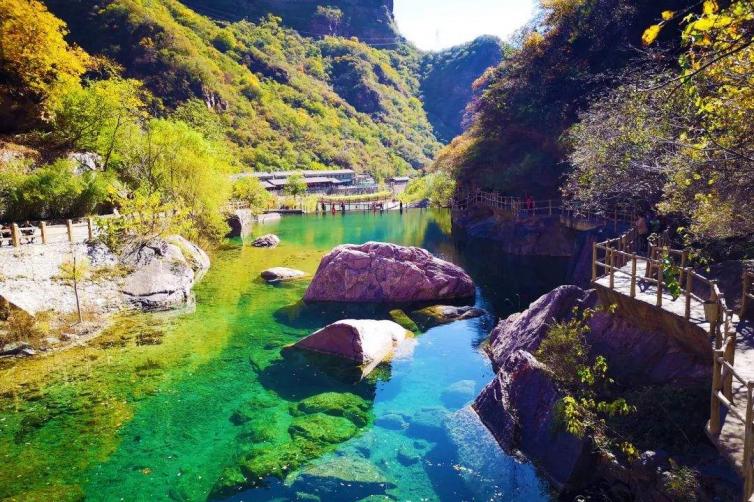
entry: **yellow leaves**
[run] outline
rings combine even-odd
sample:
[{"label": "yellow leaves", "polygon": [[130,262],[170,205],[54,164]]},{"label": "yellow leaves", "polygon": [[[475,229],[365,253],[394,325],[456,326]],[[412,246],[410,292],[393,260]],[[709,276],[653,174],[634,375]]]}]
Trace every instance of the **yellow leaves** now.
[{"label": "yellow leaves", "polygon": [[709,16],[714,14],[719,11],[719,6],[715,0],[705,0],[703,6],[703,14]]},{"label": "yellow leaves", "polygon": [[3,49],[3,57],[0,66],[3,72],[10,74],[24,87],[24,91],[31,92],[42,101],[55,102],[68,88],[79,85],[79,78],[86,70],[89,63],[89,56],[79,48],[68,44],[64,38],[67,33],[66,24],[49,12],[43,4],[36,0],[4,0],[0,12],[0,45]]},{"label": "yellow leaves", "polygon": [[657,38],[661,32],[662,26],[658,24],[656,24],[647,28],[644,32],[642,36],[642,41],[645,46],[651,45]]},{"label": "yellow leaves", "polygon": [[661,16],[664,21],[668,21],[672,19],[674,17],[675,13],[674,11],[667,10],[662,12]]}]

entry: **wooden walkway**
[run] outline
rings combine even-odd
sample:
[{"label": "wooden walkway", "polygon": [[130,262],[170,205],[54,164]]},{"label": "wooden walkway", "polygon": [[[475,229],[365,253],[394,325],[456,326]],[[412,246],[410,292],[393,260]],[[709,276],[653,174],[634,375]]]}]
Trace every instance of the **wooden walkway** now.
[{"label": "wooden walkway", "polygon": [[[687,251],[674,250],[659,244],[650,247],[647,257],[636,254],[638,239],[633,230],[619,238],[593,245],[593,284],[621,296],[624,301],[641,302],[662,310],[701,333],[707,333],[709,337],[696,337],[703,343],[709,343],[713,354],[710,417],[705,432],[723,457],[727,459],[744,481],[742,501],[754,500],[754,401],[754,327],[751,321],[742,319],[754,302],[752,287],[754,276],[750,271],[744,274],[741,313],[735,313],[727,307],[725,299],[716,282],[702,276],[685,266],[688,255]],[[680,286],[680,296],[674,299],[671,294],[669,280]]]}]

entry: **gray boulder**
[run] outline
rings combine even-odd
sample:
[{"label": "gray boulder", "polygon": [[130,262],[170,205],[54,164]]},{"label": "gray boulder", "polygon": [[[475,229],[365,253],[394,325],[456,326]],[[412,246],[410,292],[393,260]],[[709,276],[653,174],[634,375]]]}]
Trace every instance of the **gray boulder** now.
[{"label": "gray boulder", "polygon": [[260,276],[269,283],[273,283],[293,280],[301,278],[307,275],[305,272],[299,270],[283,267],[274,267],[261,272]]},{"label": "gray boulder", "polygon": [[342,320],[321,329],[294,344],[295,347],[331,355],[352,361],[361,367],[364,375],[368,374],[381,362],[389,358],[394,352],[400,343],[404,341],[409,333],[406,329],[391,321],[383,320]]},{"label": "gray boulder", "polygon": [[260,247],[273,248],[278,246],[280,242],[280,238],[273,234],[267,234],[254,240],[251,245],[254,247]]},{"label": "gray boulder", "polygon": [[200,279],[209,267],[209,259],[204,251],[180,236],[172,236],[165,239],[157,238],[144,242],[129,244],[121,254],[121,263],[135,271],[124,279],[121,290],[127,302],[136,307],[146,310],[164,310],[177,307],[188,302],[191,297],[191,289],[195,282]]}]

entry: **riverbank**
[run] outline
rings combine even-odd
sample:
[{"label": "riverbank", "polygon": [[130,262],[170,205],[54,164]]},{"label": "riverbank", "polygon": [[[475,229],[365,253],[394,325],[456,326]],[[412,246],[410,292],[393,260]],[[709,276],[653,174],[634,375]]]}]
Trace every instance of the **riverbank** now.
[{"label": "riverbank", "polygon": [[202,250],[179,236],[130,242],[117,254],[98,242],[27,244],[21,247],[0,249],[0,301],[3,305],[2,312],[0,356],[33,355],[38,350],[47,352],[91,340],[115,313],[130,310],[167,310],[192,304],[191,289],[209,267],[209,258]]},{"label": "riverbank", "polygon": [[[342,217],[293,215],[254,231],[279,234],[282,243],[273,250],[248,247],[235,240],[215,254],[211,271],[195,287],[197,310],[176,315],[142,314],[118,319],[92,343],[48,356],[19,361],[0,375],[0,446],[10,459],[0,469],[0,497],[46,497],[56,499],[108,495],[205,500],[223,477],[238,472],[240,460],[252,453],[269,467],[279,466],[280,478],[265,478],[261,485],[232,499],[294,498],[297,491],[329,501],[346,482],[355,498],[382,494],[402,500],[469,499],[497,493],[510,494],[510,500],[546,500],[549,496],[534,469],[499,450],[490,435],[464,433],[473,429],[459,412],[492,377],[491,366],[479,347],[492,326],[486,318],[469,319],[428,329],[417,337],[414,351],[376,369],[373,379],[355,385],[324,367],[284,356],[281,348],[346,315],[389,319],[389,311],[344,312],[342,308],[305,308],[300,301],[309,282],[305,280],[271,285],[259,278],[261,271],[277,266],[295,268],[313,275],[322,256],[336,245],[377,240],[420,246],[469,270],[479,289],[477,305],[495,317],[508,315],[562,281],[559,262],[531,261],[457,246],[450,234],[448,211],[409,211],[380,214],[350,213]],[[313,408],[314,398],[353,402],[366,421],[329,415],[324,407]],[[316,440],[318,457],[301,449],[303,432],[316,430],[322,431]],[[307,454],[299,468],[291,469],[291,455]]]}]

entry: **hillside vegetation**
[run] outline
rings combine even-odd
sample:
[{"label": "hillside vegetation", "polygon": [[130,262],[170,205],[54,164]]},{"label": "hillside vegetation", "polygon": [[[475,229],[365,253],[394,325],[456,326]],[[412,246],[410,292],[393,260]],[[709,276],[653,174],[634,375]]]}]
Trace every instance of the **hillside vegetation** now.
[{"label": "hillside vegetation", "polygon": [[651,0],[542,0],[543,15],[521,33],[516,43],[518,49],[510,53],[505,61],[478,84],[486,89],[472,109],[473,118],[469,131],[457,139],[441,154],[438,166],[455,173],[462,185],[501,190],[516,195],[531,193],[539,197],[557,196],[562,176],[568,169],[564,162],[569,148],[563,133],[578,120],[578,112],[588,105],[590,97],[613,84],[614,74],[620,71],[639,55],[642,33],[664,9],[678,9],[685,2],[670,0],[657,1]]},{"label": "hillside vegetation", "polygon": [[281,26],[276,18],[267,18],[258,24],[243,21],[222,27],[173,0],[160,0],[148,3],[131,0],[115,0],[104,7],[92,0],[69,1],[49,0],[49,7],[70,26],[72,40],[92,54],[103,54],[124,66],[126,76],[141,80],[158,99],[157,111],[171,111],[192,99],[202,100],[211,110],[195,121],[212,122],[232,143],[242,164],[255,170],[304,169],[332,166],[371,172],[380,177],[418,167],[429,161],[438,146],[417,96],[416,82],[404,61],[406,51],[379,51],[355,41],[330,37],[315,42]]}]

